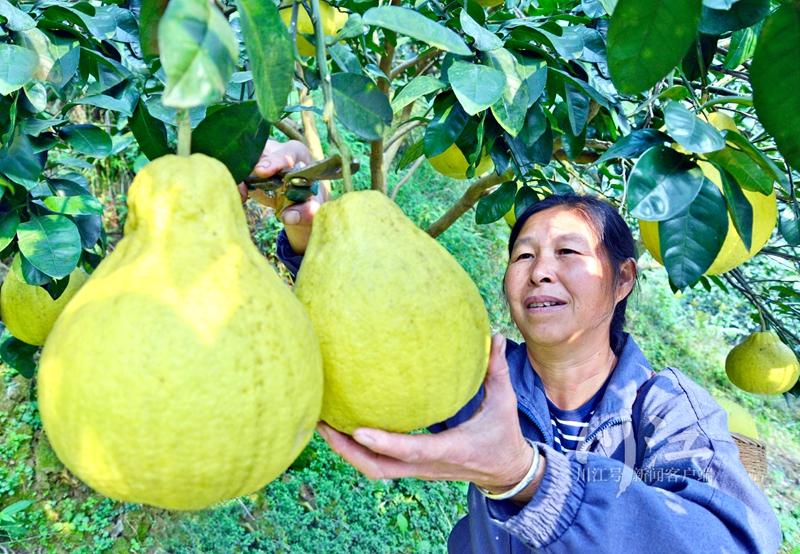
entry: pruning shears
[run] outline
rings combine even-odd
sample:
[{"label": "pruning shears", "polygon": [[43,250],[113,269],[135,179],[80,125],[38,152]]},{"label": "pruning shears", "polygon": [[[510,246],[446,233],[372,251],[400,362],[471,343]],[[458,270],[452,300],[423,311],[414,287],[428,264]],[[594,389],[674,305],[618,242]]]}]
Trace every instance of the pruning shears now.
[{"label": "pruning shears", "polygon": [[[251,197],[263,204],[275,208],[277,215],[290,204],[303,202],[318,192],[319,180],[330,180],[341,179],[343,172],[341,156],[337,154],[298,169],[292,169],[267,178],[251,176],[244,180]],[[360,167],[360,163],[354,159],[350,165],[351,174],[357,172]]]}]

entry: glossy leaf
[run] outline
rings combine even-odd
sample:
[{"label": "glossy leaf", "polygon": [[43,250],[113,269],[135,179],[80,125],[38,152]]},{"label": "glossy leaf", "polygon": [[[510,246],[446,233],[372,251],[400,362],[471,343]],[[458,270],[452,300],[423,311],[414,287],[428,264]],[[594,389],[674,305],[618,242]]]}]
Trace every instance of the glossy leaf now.
[{"label": "glossy leaf", "polygon": [[751,59],[754,53],[758,34],[761,26],[757,24],[758,25],[735,31],[731,37],[729,50],[725,58],[724,65],[725,69],[735,69],[747,61]]},{"label": "glossy leaf", "polygon": [[38,66],[38,58],[36,54],[27,48],[11,44],[0,44],[0,95],[7,95],[21,88],[33,79]]},{"label": "glossy leaf", "polygon": [[439,96],[434,103],[434,117],[426,128],[423,141],[425,157],[430,158],[442,153],[455,143],[465,130],[469,121],[469,116],[452,94]]},{"label": "glossy leaf", "polygon": [[80,235],[82,249],[91,249],[97,242],[101,238],[103,230],[102,225],[102,215],[77,215],[71,217],[77,227]]},{"label": "glossy leaf", "polygon": [[344,126],[364,140],[374,141],[382,137],[385,127],[391,123],[393,117],[392,110],[387,97],[370,79],[362,75],[346,73],[338,73],[331,76],[331,80],[336,117]]},{"label": "glossy leaf", "polygon": [[517,188],[513,180],[500,185],[496,190],[480,199],[476,205],[475,218],[476,223],[481,224],[491,223],[500,219],[513,207]]},{"label": "glossy leaf", "polygon": [[745,137],[739,133],[729,130],[724,130],[723,133],[728,144],[735,149],[745,153],[752,160],[761,167],[761,169],[775,181],[782,182],[785,180],[785,174],[767,155],[754,145]]},{"label": "glossy leaf", "polygon": [[22,376],[29,379],[33,377],[35,372],[36,366],[34,355],[39,350],[37,346],[31,345],[13,337],[7,329],[3,329],[3,333],[0,337],[0,359],[2,359],[3,363],[17,371]]},{"label": "glossy leaf", "polygon": [[222,98],[238,57],[238,46],[232,29],[216,5],[205,0],[171,0],[159,23],[158,36],[161,62],[166,75],[167,85],[163,95],[163,105],[179,108],[187,108],[210,104]]},{"label": "glossy leaf", "polygon": [[638,93],[653,86],[670,72],[680,62],[695,38],[700,17],[701,0],[619,0],[612,16],[608,33],[608,63],[612,79],[618,90],[623,93]]},{"label": "glossy leaf", "polygon": [[149,112],[144,102],[140,100],[137,105],[129,121],[129,125],[132,133],[139,145],[142,152],[148,159],[153,160],[171,152],[168,142],[166,128],[163,122],[153,117]]},{"label": "glossy leaf", "polygon": [[98,157],[103,157],[111,154],[112,144],[111,138],[102,128],[89,124],[80,124],[76,125],[68,125],[61,128],[59,133],[63,140],[78,152],[88,155]]},{"label": "glossy leaf", "polygon": [[237,0],[242,31],[255,87],[257,105],[264,119],[271,121],[279,119],[292,87],[294,72],[293,46],[274,3],[261,0]]},{"label": "glossy leaf", "polygon": [[[258,160],[269,135],[269,125],[263,118],[255,101],[247,101],[241,103],[229,105],[216,110],[205,118],[194,131],[192,137],[192,151],[213,157],[224,163],[237,183],[243,181],[250,173]],[[225,136],[225,141],[219,138]]]},{"label": "glossy leaf", "polygon": [[463,31],[475,40],[475,48],[482,51],[488,51],[495,50],[503,46],[503,42],[493,33],[487,30],[476,22],[465,10],[461,10],[460,15],[460,21]]},{"label": "glossy leaf", "polygon": [[678,102],[670,102],[664,107],[665,121],[668,133],[675,141],[688,151],[702,154],[719,150],[725,147],[725,140],[716,128],[701,119]]},{"label": "glossy leaf", "polygon": [[728,210],[735,228],[747,250],[750,250],[752,242],[753,214],[752,206],[743,192],[737,181],[728,172],[723,169],[720,173],[724,197],[726,201]]},{"label": "glossy leaf", "polygon": [[520,63],[509,50],[502,48],[488,53],[486,57],[487,61],[490,65],[504,74],[505,78],[505,83],[501,97],[491,107],[492,113],[501,127],[513,137],[517,136],[524,124],[526,115],[529,108],[542,94],[546,82],[547,64],[543,61],[538,61],[527,63]]},{"label": "glossy leaf", "polygon": [[471,51],[461,37],[453,31],[413,10],[397,6],[383,6],[368,9],[363,15],[362,20],[364,24],[384,28],[421,41],[441,50],[464,56],[471,56]]},{"label": "glossy leaf", "polygon": [[33,18],[12,4],[7,0],[0,0],[0,17],[6,18],[5,26],[12,31],[24,31],[35,27],[35,22]]},{"label": "glossy leaf", "polygon": [[769,12],[769,0],[737,0],[728,10],[713,9],[704,4],[700,24],[700,32],[710,35],[718,35],[752,26],[766,17]]},{"label": "glossy leaf", "polygon": [[701,168],[687,157],[666,146],[657,145],[651,148],[640,157],[633,169],[627,183],[627,205],[632,215],[637,218],[652,221],[659,221],[673,217],[687,208],[692,202],[703,185],[704,177]]},{"label": "glossy leaf", "polygon": [[75,224],[67,217],[59,215],[47,215],[43,216],[32,216],[30,220],[20,224],[17,233],[19,248],[27,260],[38,270],[53,278],[61,278],[69,274],[75,268],[80,256],[81,248],[80,234]]},{"label": "glossy leaf", "polygon": [[12,136],[10,144],[0,150],[0,172],[13,181],[22,185],[29,190],[36,186],[39,177],[44,167],[44,157],[36,153],[29,136],[22,133],[17,127]]},{"label": "glossy leaf", "polygon": [[755,51],[750,70],[754,105],[760,121],[764,127],[775,139],[777,147],[791,166],[800,171],[800,55],[800,5],[791,2],[783,5],[765,20]]},{"label": "glossy leaf", "polygon": [[167,6],[168,0],[142,0],[141,5],[139,21],[139,37],[141,50],[145,57],[154,57],[159,54],[158,41],[158,27],[160,19],[164,12]]},{"label": "glossy leaf", "polygon": [[792,206],[788,206],[780,213],[779,226],[781,234],[788,244],[794,246],[800,246],[800,220],[798,214]]},{"label": "glossy leaf", "polygon": [[565,88],[567,111],[571,131],[573,135],[578,136],[584,132],[588,119],[590,103],[588,98],[576,87],[569,82],[565,82]]},{"label": "glossy leaf", "polygon": [[766,195],[772,193],[774,180],[771,174],[767,172],[746,153],[728,146],[722,150],[708,154],[707,158],[715,164],[727,170],[736,180],[742,188],[752,191],[756,191]]},{"label": "glossy leaf", "polygon": [[714,261],[725,239],[728,228],[728,219],[723,196],[715,184],[704,177],[702,185],[693,202],[684,210],[670,219],[658,223],[662,258],[672,283],[680,289],[695,284]]},{"label": "glossy leaf", "polygon": [[446,83],[434,77],[426,75],[421,75],[416,77],[412,80],[394,96],[391,103],[391,107],[394,113],[398,112],[409,104],[417,100],[421,97],[432,93],[446,87]]},{"label": "glossy leaf", "polygon": [[553,148],[553,135],[549,122],[540,106],[537,102],[527,112],[525,125],[517,137],[506,136],[506,140],[516,163],[524,173],[533,168],[535,164],[547,165],[552,158]]},{"label": "glossy leaf", "polygon": [[455,61],[448,70],[447,75],[453,90],[462,106],[468,114],[474,115],[486,109],[499,100],[504,90],[506,78],[502,72],[488,66],[460,61]]},{"label": "glossy leaf", "polygon": [[662,145],[670,141],[670,137],[664,133],[655,129],[646,128],[635,130],[621,138],[606,151],[600,157],[595,163],[598,164],[610,160],[620,158],[636,158],[655,145]]},{"label": "glossy leaf", "polygon": [[16,234],[17,228],[20,222],[19,216],[17,211],[13,210],[0,215],[0,250],[5,249],[12,241]]},{"label": "glossy leaf", "polygon": [[101,215],[103,212],[103,206],[93,195],[80,195],[78,196],[53,196],[45,198],[40,202],[51,211],[58,214],[73,215],[90,215],[94,214]]}]

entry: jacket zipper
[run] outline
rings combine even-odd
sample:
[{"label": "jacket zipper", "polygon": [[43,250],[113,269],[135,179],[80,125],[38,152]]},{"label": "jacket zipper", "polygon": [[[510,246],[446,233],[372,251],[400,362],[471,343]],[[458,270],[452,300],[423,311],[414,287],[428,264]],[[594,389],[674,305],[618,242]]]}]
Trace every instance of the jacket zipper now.
[{"label": "jacket zipper", "polygon": [[533,423],[535,427],[539,430],[542,437],[546,440],[548,436],[539,422],[537,417],[536,417],[522,404],[518,402],[518,407]]},{"label": "jacket zipper", "polygon": [[603,423],[591,433],[585,437],[578,449],[580,451],[587,451],[588,446],[595,437],[601,432],[614,425],[618,425],[630,420],[630,418],[617,417],[607,420]]}]

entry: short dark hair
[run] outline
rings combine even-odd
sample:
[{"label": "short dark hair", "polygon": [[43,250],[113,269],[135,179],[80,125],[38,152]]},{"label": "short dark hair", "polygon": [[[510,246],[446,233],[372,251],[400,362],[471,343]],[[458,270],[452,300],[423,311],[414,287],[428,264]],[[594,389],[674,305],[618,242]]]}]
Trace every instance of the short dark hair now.
[{"label": "short dark hair", "polygon": [[[615,286],[619,277],[622,263],[628,259],[635,258],[635,243],[630,228],[615,208],[606,201],[591,196],[572,194],[555,194],[529,206],[519,215],[511,231],[508,244],[508,251],[510,256],[515,242],[526,221],[535,214],[550,208],[563,207],[577,211],[585,217],[598,235],[612,267]],[[620,354],[625,342],[624,327],[626,318],[627,296],[616,305],[610,327],[610,345],[615,354]]]}]

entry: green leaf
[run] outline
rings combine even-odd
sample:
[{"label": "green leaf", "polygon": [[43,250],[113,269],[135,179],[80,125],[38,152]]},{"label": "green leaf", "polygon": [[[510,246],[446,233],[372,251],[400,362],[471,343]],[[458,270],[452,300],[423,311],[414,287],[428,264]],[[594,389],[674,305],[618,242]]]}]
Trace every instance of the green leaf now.
[{"label": "green leaf", "polygon": [[32,117],[23,121],[22,130],[25,134],[32,136],[38,136],[43,132],[50,129],[54,126],[59,125],[69,120],[66,119],[39,119]]},{"label": "green leaf", "polygon": [[77,125],[68,125],[63,127],[59,130],[59,134],[64,141],[77,151],[90,156],[101,157],[109,155],[112,149],[112,144],[111,137],[103,129],[91,124],[79,124]]},{"label": "green leaf", "polygon": [[[24,377],[29,379],[33,377],[36,367],[34,356],[38,349],[37,346],[30,345],[12,336],[8,330],[4,328],[2,336],[0,336],[0,359],[8,366],[12,368]],[[7,507],[3,512],[8,509]]]},{"label": "green leaf", "polygon": [[750,250],[752,242],[753,213],[751,205],[747,199],[737,181],[728,172],[723,169],[720,173],[723,189],[724,196],[726,201],[728,210],[735,228],[745,246],[746,250]]},{"label": "green leaf", "polygon": [[36,153],[29,136],[22,133],[18,126],[12,136],[11,143],[0,150],[0,172],[13,181],[20,184],[29,190],[35,187],[44,166],[45,157]]},{"label": "green leaf", "polygon": [[487,30],[476,22],[463,8],[460,13],[460,21],[463,31],[475,40],[475,48],[482,51],[491,51],[502,47],[503,43],[495,34]]},{"label": "green leaf", "polygon": [[[237,183],[242,181],[249,175],[259,158],[269,135],[270,125],[263,119],[256,101],[247,101],[241,103],[229,105],[216,110],[205,118],[195,130],[192,136],[192,151],[213,157],[224,163]],[[219,137],[226,137],[223,142]]]},{"label": "green leaf", "polygon": [[422,138],[405,149],[397,163],[396,167],[396,171],[400,171],[418,159],[419,157],[424,155],[424,142]]},{"label": "green leaf", "polygon": [[19,225],[17,232],[19,249],[25,257],[35,268],[49,276],[58,279],[66,276],[75,268],[80,256],[81,248],[80,234],[75,224],[67,217],[59,215],[47,215],[43,216],[32,216],[30,220]]},{"label": "green leaf", "polygon": [[796,3],[786,3],[766,19],[762,28],[756,48],[750,70],[750,76],[753,88],[753,101],[759,120],[764,127],[775,139],[777,147],[791,166],[800,171],[800,87],[800,6]]},{"label": "green leaf", "polygon": [[780,213],[779,226],[781,234],[790,246],[800,246],[800,220],[797,213],[792,206],[788,206]]},{"label": "green leaf", "polygon": [[728,146],[722,150],[707,154],[707,158],[716,165],[728,171],[736,180],[742,188],[752,191],[759,192],[766,195],[772,193],[774,181],[772,175],[768,173],[746,153]]},{"label": "green leaf", "polygon": [[694,285],[711,265],[718,254],[727,234],[728,219],[723,196],[715,184],[708,179],[703,178],[703,183],[693,202],[683,211],[671,219],[659,222],[659,231],[661,254],[671,282],[680,289]]},{"label": "green leaf", "polygon": [[608,32],[608,63],[613,82],[621,93],[629,94],[641,92],[653,86],[678,65],[695,38],[700,17],[701,0],[620,0],[612,16]]},{"label": "green leaf", "polygon": [[5,27],[13,31],[24,31],[35,27],[35,21],[28,14],[17,8],[7,0],[0,0],[0,16],[6,19]]},{"label": "green leaf", "polygon": [[565,92],[568,118],[571,130],[573,135],[578,136],[584,132],[588,120],[590,100],[577,88],[568,82],[565,82]]},{"label": "green leaf", "polygon": [[761,25],[757,24],[758,25],[735,31],[731,37],[730,42],[730,46],[724,62],[724,67],[728,69],[735,69],[751,58],[754,55],[758,32],[760,31]]},{"label": "green leaf", "polygon": [[434,77],[426,75],[421,75],[416,77],[394,96],[391,103],[391,107],[394,113],[398,112],[406,106],[423,96],[440,90],[446,86],[446,83]]},{"label": "green leaf", "polygon": [[102,235],[102,215],[76,215],[71,217],[77,227],[80,234],[82,248],[87,249],[92,249]]},{"label": "green leaf", "polygon": [[585,61],[594,63],[605,62],[606,58],[605,46],[602,35],[596,29],[590,29],[583,25],[573,25],[561,28],[561,35],[556,35],[547,31],[543,28],[536,29],[539,33],[543,34],[551,43],[556,50],[564,59],[569,60],[581,59]]},{"label": "green leaf", "polygon": [[[752,160],[761,167],[761,169],[775,181],[782,183],[785,179],[785,175],[767,155],[754,145],[745,137],[739,133],[731,130],[723,130],[726,141],[732,148],[742,151]],[[767,190],[765,186],[764,190]]]},{"label": "green leaf", "polygon": [[93,195],[80,195],[78,196],[53,196],[44,198],[41,202],[46,208],[55,213],[69,215],[89,215],[94,214],[101,215],[103,212],[103,206]]},{"label": "green leaf", "polygon": [[338,73],[331,76],[335,114],[338,120],[346,127],[362,139],[371,141],[378,140],[382,137],[385,126],[391,124],[393,113],[387,97],[370,79],[362,75],[347,73]]},{"label": "green leaf", "polygon": [[687,157],[666,146],[657,145],[645,152],[636,163],[627,182],[627,205],[632,215],[639,219],[657,221],[668,219],[685,210],[692,202],[703,185],[704,177],[701,168]]},{"label": "green leaf", "polygon": [[711,35],[718,35],[752,26],[766,17],[769,12],[769,0],[737,0],[728,10],[712,9],[704,4],[699,29],[701,33]]},{"label": "green leaf", "polygon": [[166,128],[163,122],[153,117],[149,112],[144,102],[140,99],[129,121],[129,126],[133,135],[137,141],[143,154],[149,159],[153,160],[171,152],[168,142]]},{"label": "green leaf", "polygon": [[480,199],[476,206],[475,219],[477,224],[487,224],[498,220],[504,216],[513,207],[515,196],[517,189],[516,185],[512,180],[499,186],[496,190]]},{"label": "green leaf", "polygon": [[710,124],[700,119],[678,102],[668,102],[664,108],[665,122],[668,132],[673,139],[688,151],[703,154],[719,150],[725,147],[725,140],[717,129]]},{"label": "green leaf", "polygon": [[27,48],[10,44],[0,44],[0,95],[7,95],[19,89],[32,80],[38,67],[38,58],[36,54]]},{"label": "green leaf", "polygon": [[159,22],[167,6],[168,0],[142,0],[141,5],[139,23],[139,35],[140,45],[142,52],[145,57],[153,57],[158,56],[159,52],[158,43],[158,28]]},{"label": "green leaf", "polygon": [[424,145],[424,151],[426,158],[431,158],[442,153],[455,143],[465,130],[469,121],[469,116],[457,101],[453,94],[442,94],[434,102],[434,117],[426,128],[423,141]]},{"label": "green leaf", "polygon": [[547,165],[552,158],[553,146],[553,136],[549,122],[538,102],[527,111],[525,125],[520,133],[515,137],[506,136],[506,140],[515,161],[523,173],[533,168],[535,164]]},{"label": "green leaf", "polygon": [[681,68],[684,73],[685,78],[692,81],[704,78],[708,72],[717,50],[717,44],[719,37],[711,35],[700,34],[689,48],[681,63]]},{"label": "green leaf", "polygon": [[525,64],[520,63],[512,53],[506,49],[502,48],[488,53],[486,57],[488,64],[505,74],[505,85],[500,99],[491,106],[492,113],[499,124],[513,137],[517,136],[524,124],[526,115],[529,108],[539,97],[543,91],[546,80],[547,68],[546,62],[537,60],[535,63]]},{"label": "green leaf", "polygon": [[530,186],[524,185],[517,190],[514,202],[515,217],[519,218],[524,211],[531,205],[535,204],[539,200],[535,192]]},{"label": "green leaf", "polygon": [[[126,99],[119,99],[112,96],[100,94],[102,95],[91,95],[76,100],[72,103],[77,104],[93,106],[112,111],[118,112],[123,115],[128,116],[132,115],[133,105]],[[138,98],[132,97],[134,104]]]},{"label": "green leaf", "polygon": [[0,251],[6,248],[12,241],[16,234],[17,228],[20,222],[19,216],[17,211],[13,210],[3,214],[0,218]]},{"label": "green leaf", "polygon": [[426,43],[441,50],[464,56],[470,56],[472,52],[460,36],[453,31],[434,21],[414,10],[396,6],[382,6],[368,9],[363,15],[362,20],[365,25],[372,25],[393,31]]},{"label": "green leaf", "polygon": [[258,106],[265,120],[270,121],[279,119],[283,108],[291,91],[294,74],[293,46],[282,22],[277,8],[274,3],[261,0],[237,0],[243,36],[253,76]]},{"label": "green leaf", "polygon": [[179,108],[187,108],[210,104],[222,98],[238,57],[238,47],[234,33],[226,19],[214,4],[205,0],[171,0],[160,21],[158,30],[160,57],[166,76],[167,85],[163,97],[164,105]]},{"label": "green leaf", "polygon": [[598,159],[595,163],[598,164],[610,160],[620,158],[633,158],[637,157],[655,145],[662,145],[670,141],[670,137],[664,133],[655,129],[647,128],[645,129],[637,129],[622,137],[605,152]]},{"label": "green leaf", "polygon": [[447,75],[454,92],[465,111],[470,115],[474,115],[486,109],[500,99],[506,83],[506,78],[503,73],[489,66],[459,61],[455,61],[448,70]]}]

